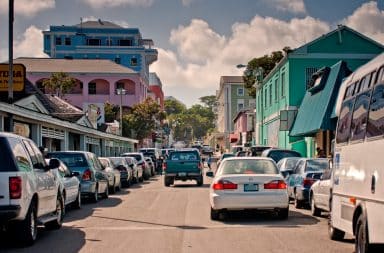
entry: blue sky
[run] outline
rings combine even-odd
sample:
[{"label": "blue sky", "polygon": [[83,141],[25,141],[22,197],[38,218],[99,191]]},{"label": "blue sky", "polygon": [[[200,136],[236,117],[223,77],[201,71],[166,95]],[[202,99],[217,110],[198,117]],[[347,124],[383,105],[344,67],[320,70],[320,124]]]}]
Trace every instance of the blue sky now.
[{"label": "blue sky", "polygon": [[[234,66],[240,63],[246,63],[251,59],[288,46],[295,48],[332,30],[339,24],[344,24],[384,44],[384,0],[372,1],[352,0],[181,0],[32,0],[15,0],[14,49],[14,57],[48,57],[42,53],[43,43],[41,31],[48,30],[50,25],[71,25],[78,24],[81,16],[84,20],[103,19],[127,27],[138,27],[144,38],[152,38],[159,52],[159,60],[150,66],[150,71],[156,72],[162,81],[165,94],[174,96],[189,106],[197,102],[200,96],[213,95],[218,88],[221,75],[239,75],[243,73]],[[8,0],[0,0],[0,31],[3,36],[0,42],[0,62],[8,59]]]}]

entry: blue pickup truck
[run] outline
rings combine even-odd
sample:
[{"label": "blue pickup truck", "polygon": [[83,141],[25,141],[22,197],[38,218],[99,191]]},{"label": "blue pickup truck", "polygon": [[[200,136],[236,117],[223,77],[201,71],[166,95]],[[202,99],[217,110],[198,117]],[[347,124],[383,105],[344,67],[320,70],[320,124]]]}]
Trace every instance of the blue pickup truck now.
[{"label": "blue pickup truck", "polygon": [[180,180],[184,181],[189,180],[196,180],[198,186],[203,185],[203,167],[201,158],[198,150],[180,150],[172,152],[168,157],[163,164],[164,185],[168,187],[169,186],[174,183],[175,180]]}]

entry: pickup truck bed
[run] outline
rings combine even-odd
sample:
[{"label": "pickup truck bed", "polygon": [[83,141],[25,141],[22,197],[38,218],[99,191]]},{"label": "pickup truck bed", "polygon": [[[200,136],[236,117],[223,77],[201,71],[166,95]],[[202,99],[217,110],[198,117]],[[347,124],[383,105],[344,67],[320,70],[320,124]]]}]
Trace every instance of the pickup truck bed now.
[{"label": "pickup truck bed", "polygon": [[197,185],[201,186],[203,183],[203,178],[202,165],[201,158],[198,151],[194,150],[189,151],[178,151],[172,152],[163,165],[164,175],[164,185],[169,186],[174,183],[174,180],[180,180],[184,181],[189,180],[197,180]]}]

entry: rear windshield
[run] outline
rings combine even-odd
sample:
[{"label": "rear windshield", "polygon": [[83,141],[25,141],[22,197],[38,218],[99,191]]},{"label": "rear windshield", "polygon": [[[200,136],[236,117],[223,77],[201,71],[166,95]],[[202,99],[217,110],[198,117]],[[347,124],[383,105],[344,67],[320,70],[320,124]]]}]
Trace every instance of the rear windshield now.
[{"label": "rear windshield", "polygon": [[273,159],[273,160],[277,162],[284,158],[289,157],[301,157],[300,153],[294,152],[296,151],[292,151],[286,150],[287,151],[278,150],[276,151],[270,151],[269,157]]},{"label": "rear windshield", "polygon": [[123,156],[132,157],[136,159],[136,161],[141,161],[142,157],[141,155],[132,154],[128,154]]},{"label": "rear windshield", "polygon": [[109,158],[114,166],[116,167],[120,165],[126,165],[124,162],[124,158]]},{"label": "rear windshield", "polygon": [[0,171],[4,171],[2,172],[9,171],[16,171],[16,167],[13,159],[13,155],[10,152],[8,146],[7,139],[3,137],[1,137],[0,140],[0,151],[1,149],[0,156]]},{"label": "rear windshield", "polygon": [[306,171],[322,171],[328,168],[329,165],[329,161],[327,160],[308,160],[307,162]]},{"label": "rear windshield", "polygon": [[173,152],[170,157],[170,160],[197,160],[198,158],[198,156],[196,152]]},{"label": "rear windshield", "polygon": [[63,153],[48,153],[47,157],[48,156],[50,158],[56,158],[60,160],[67,165],[67,167],[71,168],[80,167],[87,167],[88,165],[87,161],[83,154]]},{"label": "rear windshield", "polygon": [[252,160],[246,159],[248,160],[227,160],[223,162],[222,167],[222,174],[278,174],[278,170],[276,166],[273,161],[267,160]]}]

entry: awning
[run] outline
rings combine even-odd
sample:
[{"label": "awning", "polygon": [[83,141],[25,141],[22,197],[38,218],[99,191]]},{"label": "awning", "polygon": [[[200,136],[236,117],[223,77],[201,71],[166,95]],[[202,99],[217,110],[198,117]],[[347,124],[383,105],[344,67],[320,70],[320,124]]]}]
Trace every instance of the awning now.
[{"label": "awning", "polygon": [[332,66],[325,83],[323,87],[311,92],[311,90],[307,91],[299,108],[298,113],[293,126],[290,132],[289,136],[310,136],[321,130],[336,130],[336,119],[332,119],[332,115],[340,86],[344,77],[350,74],[351,72],[344,61],[340,61]]},{"label": "awning", "polygon": [[239,141],[238,140],[240,139],[240,134],[238,133],[230,133],[230,143],[234,143]]}]

